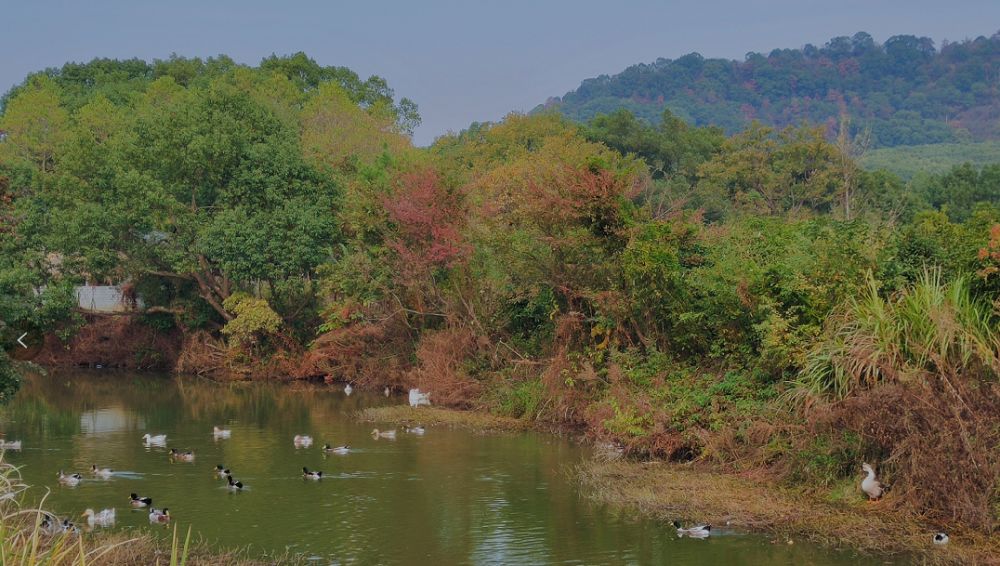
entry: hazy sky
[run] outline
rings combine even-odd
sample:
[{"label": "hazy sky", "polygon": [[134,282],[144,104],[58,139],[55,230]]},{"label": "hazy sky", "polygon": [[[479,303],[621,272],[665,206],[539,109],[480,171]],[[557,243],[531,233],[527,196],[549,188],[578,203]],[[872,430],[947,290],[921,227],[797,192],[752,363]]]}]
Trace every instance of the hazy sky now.
[{"label": "hazy sky", "polygon": [[599,2],[587,0],[475,2],[471,1],[339,1],[177,0],[78,1],[6,0],[0,10],[0,90],[6,91],[32,70],[100,57],[154,59],[174,54],[205,57],[225,53],[241,63],[257,64],[263,56],[303,51],[323,65],[345,65],[364,76],[383,75],[399,95],[417,101],[424,121],[414,138],[421,145],[450,130],[458,131],[473,121],[495,120],[512,110],[526,111],[550,97],[573,89],[585,78],[618,72],[631,64],[681,56],[694,50],[707,57],[743,58],[746,52],[824,43],[832,37],[866,30],[880,43],[893,34],[913,34],[954,41],[1000,31],[1000,0],[879,0],[661,1],[626,0]]}]

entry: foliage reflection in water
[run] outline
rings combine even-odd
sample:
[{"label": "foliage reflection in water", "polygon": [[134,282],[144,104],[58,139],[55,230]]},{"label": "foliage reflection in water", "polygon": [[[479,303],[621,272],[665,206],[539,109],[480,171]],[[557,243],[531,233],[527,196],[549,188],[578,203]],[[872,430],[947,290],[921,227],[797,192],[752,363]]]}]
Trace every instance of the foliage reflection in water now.
[{"label": "foliage reflection in water", "polygon": [[[113,372],[63,372],[29,377],[14,402],[3,411],[2,428],[9,438],[24,438],[24,449],[9,456],[39,497],[49,488],[48,506],[70,516],[88,509],[118,508],[117,529],[151,529],[145,510],[130,510],[129,493],[152,497],[156,507],[168,507],[175,523],[225,547],[249,546],[262,552],[290,551],[331,563],[482,564],[600,563],[607,564],[851,564],[855,557],[805,545],[772,545],[763,537],[721,534],[706,540],[678,539],[669,525],[593,505],[579,494],[566,469],[586,456],[586,448],[557,437],[536,434],[484,435],[444,428],[430,428],[423,437],[401,433],[396,441],[372,438],[371,426],[352,422],[351,412],[373,404],[403,402],[374,395],[344,395],[342,391],[258,384],[218,384],[196,379]],[[248,489],[232,493],[213,471],[223,463]],[[59,469],[84,473],[86,480],[75,489],[58,485],[56,474]],[[167,447],[144,447],[140,437],[145,433],[167,433]],[[194,450],[194,463],[170,462],[168,447]],[[93,464],[117,470],[110,480],[97,479],[87,473]],[[320,447],[325,443],[353,447],[349,455],[325,455]],[[291,438],[306,433],[316,440],[311,448],[295,449]],[[304,481],[301,467],[324,471],[323,481]],[[231,439],[216,439],[212,434],[215,424],[232,430]]]}]

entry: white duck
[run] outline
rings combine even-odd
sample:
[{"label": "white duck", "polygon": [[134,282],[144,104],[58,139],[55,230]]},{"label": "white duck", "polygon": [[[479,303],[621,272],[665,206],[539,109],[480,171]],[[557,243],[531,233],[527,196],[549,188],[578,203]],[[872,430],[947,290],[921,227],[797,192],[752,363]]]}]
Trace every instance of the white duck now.
[{"label": "white duck", "polygon": [[934,544],[939,545],[943,545],[948,544],[950,539],[948,535],[943,532],[939,532],[934,535],[933,540]]},{"label": "white duck", "polygon": [[412,407],[417,407],[423,405],[431,406],[430,393],[423,393],[418,389],[414,388],[409,390],[409,405]]},{"label": "white duck", "polygon": [[0,439],[0,449],[5,450],[21,450],[22,446],[22,440],[10,441]]},{"label": "white duck", "polygon": [[676,529],[678,535],[683,536],[687,536],[695,538],[704,538],[709,536],[712,526],[707,524],[694,526],[686,528],[682,528],[681,523],[675,520],[671,523]]},{"label": "white duck", "polygon": [[423,426],[417,426],[413,427],[404,427],[404,430],[408,433],[419,435],[423,435],[426,431]]},{"label": "white duck", "polygon": [[70,474],[68,475],[64,474],[61,469],[58,473],[58,480],[61,484],[72,487],[78,485],[83,479],[81,475],[77,473]]},{"label": "white duck", "polygon": [[305,435],[295,435],[293,438],[293,443],[296,448],[308,448],[313,444],[313,440],[311,436]]},{"label": "white duck", "polygon": [[867,475],[861,483],[861,489],[868,497],[871,502],[879,500],[884,494],[888,490],[888,486],[884,486],[876,479],[876,475],[871,465],[863,462],[862,469]]},{"label": "white duck", "polygon": [[216,439],[226,439],[230,438],[231,434],[231,429],[222,429],[217,426],[213,426],[213,437]]},{"label": "white duck", "polygon": [[332,447],[328,444],[325,444],[323,448],[323,452],[343,455],[348,454],[350,450],[350,445],[345,445],[336,447]]},{"label": "white duck", "polygon": [[103,479],[109,479],[114,473],[112,469],[108,468],[99,468],[94,464],[91,469],[91,473],[96,476]]},{"label": "white duck", "polygon": [[372,430],[372,436],[376,439],[381,438],[392,439],[396,439],[396,431],[394,428],[393,430],[381,431],[377,428]]},{"label": "white duck", "polygon": [[390,397],[391,393],[391,390],[389,386],[386,386],[384,390],[384,396],[386,397]]},{"label": "white duck", "polygon": [[142,439],[147,446],[154,445],[162,446],[166,444],[167,438],[166,434],[155,435],[151,435],[147,433],[143,435]]},{"label": "white duck", "polygon": [[115,509],[111,508],[102,510],[96,514],[93,509],[89,508],[81,515],[87,517],[87,521],[89,526],[110,526],[115,523],[116,515]]},{"label": "white duck", "polygon": [[350,396],[353,392],[353,388],[350,383],[347,383],[344,389],[344,392],[346,396]]},{"label": "white duck", "polygon": [[323,471],[311,471],[307,468],[303,466],[303,478],[311,480],[318,480],[322,479],[323,475]]}]

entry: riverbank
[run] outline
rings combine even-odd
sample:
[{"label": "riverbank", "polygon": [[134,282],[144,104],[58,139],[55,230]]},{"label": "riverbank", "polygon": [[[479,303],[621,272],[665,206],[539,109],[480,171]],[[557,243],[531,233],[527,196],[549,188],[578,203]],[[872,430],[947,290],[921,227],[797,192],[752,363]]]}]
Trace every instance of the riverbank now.
[{"label": "riverbank", "polygon": [[[674,520],[706,522],[739,530],[766,533],[773,536],[775,544],[787,544],[803,539],[837,548],[848,548],[870,555],[901,555],[928,564],[1000,564],[1000,536],[987,537],[972,531],[950,532],[951,542],[945,546],[933,545],[932,537],[936,530],[920,522],[919,518],[892,506],[891,498],[873,505],[858,497],[855,502],[825,500],[821,494],[794,490],[762,480],[711,471],[710,467],[654,461],[640,462],[621,459],[613,461],[590,461],[573,471],[587,496],[600,503],[623,507],[663,521],[665,529]],[[517,432],[545,429],[529,421],[495,416],[483,412],[401,406],[366,408],[355,415],[358,421],[399,425],[453,426],[484,432]]]}]

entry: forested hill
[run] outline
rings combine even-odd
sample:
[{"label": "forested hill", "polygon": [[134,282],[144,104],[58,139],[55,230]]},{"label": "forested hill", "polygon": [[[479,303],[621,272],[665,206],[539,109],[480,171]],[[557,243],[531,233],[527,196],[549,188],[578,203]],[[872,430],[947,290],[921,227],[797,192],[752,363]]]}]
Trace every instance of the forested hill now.
[{"label": "forested hill", "polygon": [[850,115],[855,128],[870,127],[875,147],[1000,139],[1000,33],[955,43],[944,42],[938,49],[930,38],[907,35],[894,36],[878,45],[868,33],[860,32],[851,37],[836,37],[820,48],[810,44],[798,49],[776,49],[769,54],[747,53],[745,60],[707,59],[695,52],[673,60],[661,58],[650,64],[637,64],[614,76],[604,75],[583,81],[579,88],[538,108],[553,108],[574,120],[586,121],[596,115],[624,107],[651,123],[656,123],[665,108],[694,125],[719,125],[729,133],[742,129],[753,119],[779,127],[808,121],[835,130],[841,114]]}]

